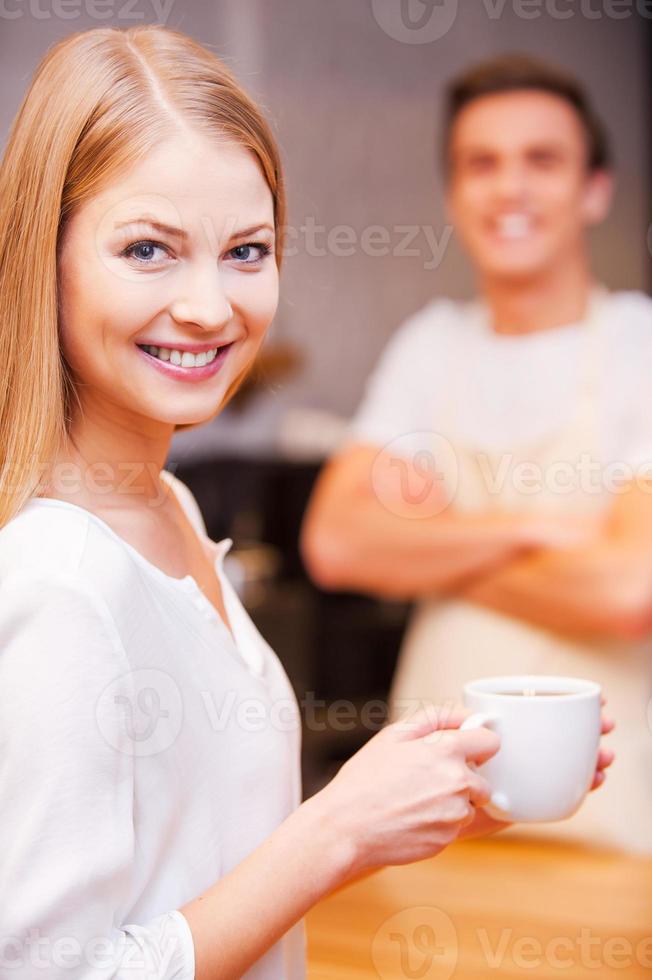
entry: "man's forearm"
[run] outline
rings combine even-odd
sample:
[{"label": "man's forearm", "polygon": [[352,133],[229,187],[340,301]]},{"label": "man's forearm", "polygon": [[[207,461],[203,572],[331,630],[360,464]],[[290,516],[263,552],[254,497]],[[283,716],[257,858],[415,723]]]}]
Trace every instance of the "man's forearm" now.
[{"label": "man's forearm", "polygon": [[488,575],[470,584],[460,592],[462,597],[505,613],[569,635],[597,637],[639,637],[652,628],[652,567],[649,556],[638,549],[603,539],[594,545],[570,550],[543,550],[514,560]]},{"label": "man's forearm", "polygon": [[302,538],[302,549],[309,569],[318,583],[326,588],[351,589],[391,598],[410,600],[456,589],[470,578],[493,570],[526,550],[529,545],[526,523],[519,516],[484,514],[458,516],[448,511],[433,517],[405,518],[391,513],[375,499],[342,503],[331,519],[322,513],[313,524],[309,516]]}]

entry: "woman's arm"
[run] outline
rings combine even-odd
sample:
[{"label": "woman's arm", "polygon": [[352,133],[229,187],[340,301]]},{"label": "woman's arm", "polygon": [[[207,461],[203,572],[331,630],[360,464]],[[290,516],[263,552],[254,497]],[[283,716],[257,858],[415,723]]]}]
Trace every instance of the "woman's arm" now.
[{"label": "woman's arm", "polygon": [[291,814],[277,830],[233,870],[193,900],[140,923],[129,920],[129,890],[137,855],[133,808],[134,746],[119,705],[135,703],[127,662],[121,659],[119,640],[103,601],[72,576],[63,573],[42,578],[17,575],[0,590],[0,833],[4,846],[0,864],[0,915],[4,937],[14,937],[12,975],[17,980],[31,980],[37,968],[56,976],[65,967],[68,980],[146,980],[236,980],[325,894],[342,883],[383,865],[406,863],[435,855],[454,840],[489,798],[487,782],[469,765],[484,762],[498,750],[499,737],[488,730],[456,731],[463,717],[431,707],[385,727],[348,761],[326,787]]},{"label": "woman's arm", "polygon": [[480,764],[496,752],[500,740],[485,728],[470,732],[454,731],[463,718],[433,707],[386,727],[345,763],[330,784],[299,807],[260,847],[205,893],[181,908],[194,936],[197,980],[236,980],[311,907],[332,890],[383,865],[408,863],[436,854],[454,840],[478,807],[487,802],[487,783],[467,765],[470,760]]},{"label": "woman's arm", "polygon": [[[141,922],[133,920],[131,888],[138,847],[134,826],[134,746],[124,707],[136,703],[130,669],[109,611],[101,598],[73,573],[16,573],[0,588],[0,840],[0,916],[4,938],[11,937],[12,978],[21,980],[65,974],[68,980],[140,980],[236,980],[320,898],[343,881],[383,864],[406,862],[437,853],[457,836],[473,808],[489,799],[485,781],[466,763],[483,761],[498,749],[498,736],[482,728],[472,732],[442,731],[436,744],[428,743],[421,735],[456,721],[436,714],[388,727],[372,738],[321,792],[304,804],[236,868],[195,899]],[[232,800],[233,808],[252,805],[252,800]]]},{"label": "woman's arm", "polygon": [[229,873],[201,895],[180,909],[187,920],[193,936],[195,951],[195,980],[236,980],[315,904],[331,891],[347,881],[352,876],[353,858],[351,843],[336,832],[336,824],[328,820],[318,798],[312,797],[291,814],[264,843]]},{"label": "woman's arm", "polygon": [[[498,742],[488,740],[489,731],[482,728],[480,740],[473,739],[473,732],[456,732],[466,713],[432,706],[403,721],[388,725],[344,765],[334,780],[291,815],[265,843],[208,891],[182,908],[194,936],[197,980],[236,980],[259,956],[326,894],[343,884],[387,864],[402,864],[432,856],[457,837],[476,837],[496,832],[509,825],[490,818],[481,807],[487,800],[487,783],[471,781],[467,761],[483,762],[494,754]],[[614,754],[604,748],[600,750],[593,790],[601,785]],[[604,716],[601,733],[606,734],[613,728],[613,722]],[[462,802],[466,793],[471,806]]]}]

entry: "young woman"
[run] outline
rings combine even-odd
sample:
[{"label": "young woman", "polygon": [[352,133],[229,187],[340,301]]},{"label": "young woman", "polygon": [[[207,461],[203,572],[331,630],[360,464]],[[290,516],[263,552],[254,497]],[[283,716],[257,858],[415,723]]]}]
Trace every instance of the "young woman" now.
[{"label": "young woman", "polygon": [[[279,661],[255,629],[224,574],[221,561],[230,542],[211,542],[190,490],[163,468],[174,429],[208,421],[224,406],[249,370],[276,309],[285,199],[277,148],[259,111],[216,57],[182,34],[157,26],[125,29],[103,28],[75,34],[52,48],[39,67],[12,128],[0,175],[1,500],[0,527],[0,895],[4,961],[16,978],[43,976],[220,980],[244,976],[276,980],[304,977],[303,914],[330,890],[374,868],[432,856],[460,835],[485,832],[498,826],[476,809],[488,801],[487,786],[473,767],[495,754],[499,740],[487,729],[459,732],[460,717],[424,710],[377,733],[321,792],[302,803],[299,776],[300,726],[297,702]],[[596,787],[610,758],[601,754]]]}]

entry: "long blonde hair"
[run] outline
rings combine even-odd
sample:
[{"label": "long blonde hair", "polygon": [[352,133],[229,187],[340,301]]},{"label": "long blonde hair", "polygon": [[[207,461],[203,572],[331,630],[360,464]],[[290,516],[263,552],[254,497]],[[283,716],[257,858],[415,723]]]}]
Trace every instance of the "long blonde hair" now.
[{"label": "long blonde hair", "polygon": [[[75,33],[51,48],[39,65],[12,126],[0,171],[0,527],[7,523],[36,491],[43,469],[64,446],[76,393],[59,342],[57,255],[65,224],[81,205],[135,163],[158,143],[183,129],[237,142],[255,155],[275,201],[276,259],[280,267],[285,210],[285,196],[278,148],[262,113],[215,54],[180,32],[157,25],[142,25],[125,29],[106,27]],[[229,401],[247,372],[230,386],[224,401]]]}]

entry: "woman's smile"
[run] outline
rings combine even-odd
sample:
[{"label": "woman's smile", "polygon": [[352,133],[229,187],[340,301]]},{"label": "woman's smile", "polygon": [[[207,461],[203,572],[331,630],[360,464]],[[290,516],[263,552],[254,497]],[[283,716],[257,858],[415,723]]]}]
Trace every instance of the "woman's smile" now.
[{"label": "woman's smile", "polygon": [[234,342],[211,347],[204,345],[185,345],[181,347],[160,346],[145,344],[136,344],[136,348],[151,367],[171,378],[182,381],[199,382],[212,377],[217,374],[227,357]]}]

